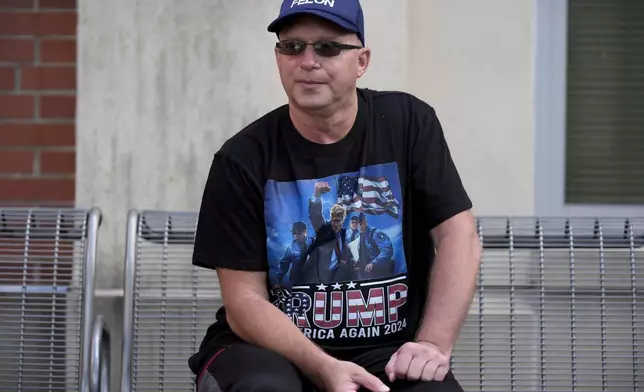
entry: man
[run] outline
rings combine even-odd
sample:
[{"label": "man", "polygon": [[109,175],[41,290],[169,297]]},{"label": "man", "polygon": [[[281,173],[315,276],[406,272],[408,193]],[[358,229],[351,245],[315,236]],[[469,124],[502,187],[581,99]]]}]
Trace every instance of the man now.
[{"label": "man", "polygon": [[[480,248],[469,201],[450,154],[434,109],[414,96],[400,92],[380,92],[357,88],[357,80],[367,71],[371,51],[366,47],[362,10],[358,0],[285,0],[277,18],[267,29],[278,36],[275,54],[282,84],[289,103],[268,113],[225,142],[213,159],[204,192],[196,235],[193,264],[217,270],[224,305],[189,364],[195,374],[198,391],[394,391],[462,391],[449,367],[450,356],[473,297],[480,256]],[[327,182],[326,195],[352,213],[369,213],[369,224],[388,232],[395,249],[395,262],[406,266],[400,273],[384,278],[295,285],[290,289],[270,288],[267,242],[275,239],[274,229],[284,227],[284,221],[306,220],[311,184]],[[332,230],[316,234],[316,243],[336,241]]]},{"label": "man", "polygon": [[346,235],[346,243],[349,243],[356,240],[359,237],[360,233],[358,227],[358,216],[354,215],[351,218],[350,222],[350,226],[347,230]]},{"label": "man", "polygon": [[[350,280],[351,274],[351,267],[348,263],[349,257],[349,250],[346,246],[346,230],[342,225],[346,218],[346,210],[342,205],[334,204],[330,210],[330,222],[326,221],[323,215],[323,207],[321,198],[323,193],[320,189],[329,188],[327,183],[321,182],[315,185],[314,195],[309,201],[309,218],[316,232],[316,240],[313,244],[309,253],[309,260],[305,263],[309,264],[309,271],[315,271],[316,275],[314,279],[317,283],[330,283],[334,281]],[[311,282],[310,278],[305,282]]]},{"label": "man", "polygon": [[368,225],[366,217],[364,213],[360,213],[359,217],[360,239],[359,261],[356,266],[360,276],[369,277],[384,277],[392,275],[394,271],[393,254],[393,246],[389,237],[383,231]]},{"label": "man", "polygon": [[279,264],[275,270],[274,278],[271,283],[274,288],[281,287],[291,287],[294,282],[302,281],[304,275],[303,266],[304,256],[307,252],[314,239],[308,236],[308,232],[306,223],[299,221],[293,223],[291,231],[292,232],[293,240],[288,246],[282,256],[279,260]]}]

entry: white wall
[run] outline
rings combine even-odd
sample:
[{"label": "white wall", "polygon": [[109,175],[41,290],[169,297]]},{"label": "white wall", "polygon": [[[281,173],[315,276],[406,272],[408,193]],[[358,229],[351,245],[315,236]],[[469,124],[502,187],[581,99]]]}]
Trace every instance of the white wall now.
[{"label": "white wall", "polygon": [[[79,38],[77,148],[77,204],[82,207],[99,205],[105,213],[99,247],[98,288],[122,288],[126,214],[130,208],[152,208],[177,210],[198,208],[204,181],[213,155],[223,141],[262,114],[285,102],[273,58],[274,36],[264,29],[278,11],[280,0],[190,0],[84,0],[79,2]],[[367,43],[373,50],[372,66],[359,85],[379,89],[403,89],[420,96],[437,109],[458,166],[479,214],[532,214],[534,201],[533,95],[534,1],[496,0],[364,0]],[[104,314],[113,333],[112,359],[120,358],[121,301],[101,299],[96,310]],[[112,384],[116,389],[121,364],[114,362]]]},{"label": "white wall", "polygon": [[409,4],[408,84],[410,91],[422,97],[435,107],[440,118],[457,164],[478,214],[534,214],[534,105],[533,101],[535,6],[532,0],[491,0],[486,1],[464,0],[412,0]]}]

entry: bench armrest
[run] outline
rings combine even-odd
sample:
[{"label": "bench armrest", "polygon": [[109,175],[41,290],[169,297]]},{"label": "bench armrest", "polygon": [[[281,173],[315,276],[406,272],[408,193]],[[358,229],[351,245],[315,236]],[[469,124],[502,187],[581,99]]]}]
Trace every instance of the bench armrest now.
[{"label": "bench armrest", "polygon": [[92,333],[90,367],[90,392],[109,392],[110,366],[110,337],[109,332],[105,326],[103,315],[97,315],[94,321]]}]

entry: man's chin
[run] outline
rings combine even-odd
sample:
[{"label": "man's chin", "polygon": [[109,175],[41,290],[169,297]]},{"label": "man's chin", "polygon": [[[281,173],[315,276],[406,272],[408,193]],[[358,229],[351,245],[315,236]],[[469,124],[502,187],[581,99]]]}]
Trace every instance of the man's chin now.
[{"label": "man's chin", "polygon": [[331,104],[331,100],[326,94],[320,93],[314,94],[295,94],[294,99],[295,103],[300,107],[304,109],[313,111],[322,109],[326,108]]}]

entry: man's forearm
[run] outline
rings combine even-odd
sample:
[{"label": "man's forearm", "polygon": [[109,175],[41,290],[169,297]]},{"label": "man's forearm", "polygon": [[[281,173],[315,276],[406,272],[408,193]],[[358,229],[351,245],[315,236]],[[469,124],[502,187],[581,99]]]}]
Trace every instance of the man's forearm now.
[{"label": "man's forearm", "polygon": [[425,340],[437,345],[444,353],[450,355],[470,307],[475,288],[480,260],[480,244],[475,232],[467,235],[454,235],[448,236],[442,240],[437,252],[431,274],[429,293],[421,326],[417,335],[417,340]]},{"label": "man's forearm", "polygon": [[276,307],[256,293],[249,291],[248,293],[227,303],[227,319],[233,330],[239,337],[248,342],[265,348],[283,355],[310,377],[316,378],[321,370],[334,360],[316,345],[303,335],[299,328]]}]

